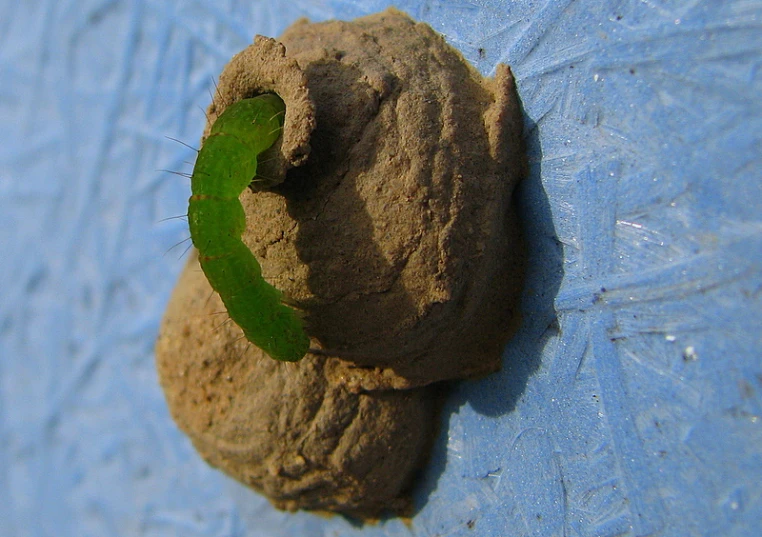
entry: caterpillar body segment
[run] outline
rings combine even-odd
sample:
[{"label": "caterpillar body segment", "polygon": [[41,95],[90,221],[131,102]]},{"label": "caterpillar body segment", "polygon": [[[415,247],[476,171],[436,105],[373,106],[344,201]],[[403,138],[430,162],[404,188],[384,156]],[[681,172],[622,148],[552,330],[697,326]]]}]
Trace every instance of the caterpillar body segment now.
[{"label": "caterpillar body segment", "polygon": [[238,197],[256,175],[258,156],[275,143],[281,132],[285,107],[279,96],[268,94],[236,102],[230,106],[218,117],[200,151],[191,178],[192,195],[189,200],[188,217],[191,236],[194,246],[198,249],[200,265],[211,286],[220,296],[231,318],[243,330],[245,337],[277,361],[298,361],[307,353],[309,342],[299,313],[283,303],[283,294],[263,279],[259,263],[241,239],[246,224],[245,214]]}]

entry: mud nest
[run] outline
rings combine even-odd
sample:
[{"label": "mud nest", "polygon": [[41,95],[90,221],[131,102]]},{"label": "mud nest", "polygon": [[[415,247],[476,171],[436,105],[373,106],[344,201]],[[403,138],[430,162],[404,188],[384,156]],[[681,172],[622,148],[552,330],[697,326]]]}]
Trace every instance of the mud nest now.
[{"label": "mud nest", "polygon": [[283,136],[267,154],[257,189],[241,195],[248,219],[243,240],[261,262],[264,277],[302,308],[316,353],[295,364],[276,363],[241,338],[241,329],[213,314],[225,310],[192,257],[170,301],[157,346],[157,365],[172,415],[206,460],[242,482],[264,492],[278,508],[335,510],[363,517],[410,510],[409,489],[412,476],[425,459],[436,421],[438,382],[487,374],[500,368],[502,348],[516,327],[524,258],[511,193],[527,169],[521,141],[522,119],[510,68],[500,64],[493,79],[485,79],[428,26],[393,9],[349,22],[295,23],[277,41],[259,36],[227,65],[220,78],[207,129],[228,104],[266,92],[276,92],[287,105]]}]

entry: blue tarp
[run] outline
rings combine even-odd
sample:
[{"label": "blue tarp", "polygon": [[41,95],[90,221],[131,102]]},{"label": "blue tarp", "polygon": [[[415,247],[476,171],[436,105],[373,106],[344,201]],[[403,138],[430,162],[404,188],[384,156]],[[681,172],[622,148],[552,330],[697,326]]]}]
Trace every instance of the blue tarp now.
[{"label": "blue tarp", "polygon": [[79,0],[74,2],[1,0],[0,9],[0,119],[6,127],[0,148],[0,447],[0,536],[430,536],[756,536],[762,534],[762,51],[761,0],[469,0],[404,0],[395,5],[435,28],[485,75],[501,61],[513,65],[525,111],[532,174],[518,192],[531,258],[523,305],[524,327],[506,349],[503,372],[486,379],[461,383],[447,402],[431,462],[416,489],[417,514],[410,521],[390,520],[363,528],[341,518],[277,512],[264,499],[206,466],[170,420],[153,366],[153,346],[164,307],[183,264],[187,224],[182,220],[190,187],[185,179],[160,170],[189,171],[195,153],[167,137],[197,144],[214,81],[229,58],[258,33],[275,36],[299,17],[348,19],[383,9],[392,2],[376,0]]}]

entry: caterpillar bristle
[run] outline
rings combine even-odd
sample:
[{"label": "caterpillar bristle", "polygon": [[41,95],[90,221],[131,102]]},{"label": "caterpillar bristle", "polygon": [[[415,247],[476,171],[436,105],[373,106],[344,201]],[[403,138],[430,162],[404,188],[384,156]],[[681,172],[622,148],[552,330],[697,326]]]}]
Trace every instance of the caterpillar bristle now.
[{"label": "caterpillar bristle", "polygon": [[200,150],[178,139],[169,136],[165,136],[165,138],[180,144],[198,153]]},{"label": "caterpillar bristle", "polygon": [[175,175],[177,175],[189,179],[193,176],[189,173],[185,172],[181,172],[173,170],[165,169],[158,169],[157,172],[161,172],[168,173]]},{"label": "caterpillar bristle", "polygon": [[187,222],[187,212],[186,214],[173,216],[164,218],[157,221],[156,223],[163,223],[163,222],[175,219],[185,219]]},{"label": "caterpillar bristle", "polygon": [[164,256],[165,256],[174,249],[186,242],[191,240],[191,237],[189,237],[175,244],[167,250],[164,254]]},{"label": "caterpillar bristle", "polygon": [[212,328],[215,333],[233,320],[228,317],[216,326]]}]

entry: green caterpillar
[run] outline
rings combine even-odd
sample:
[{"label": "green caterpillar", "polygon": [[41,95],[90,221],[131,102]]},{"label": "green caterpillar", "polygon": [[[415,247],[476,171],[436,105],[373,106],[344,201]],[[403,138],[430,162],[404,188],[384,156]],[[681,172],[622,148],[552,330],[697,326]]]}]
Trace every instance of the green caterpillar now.
[{"label": "green caterpillar", "polygon": [[188,218],[192,242],[198,250],[200,265],[213,289],[219,294],[232,320],[241,327],[246,338],[278,361],[299,361],[307,352],[310,343],[299,315],[295,310],[282,304],[283,294],[263,279],[259,263],[241,239],[245,226],[245,214],[238,197],[256,176],[258,155],[273,145],[281,133],[285,108],[283,101],[275,95],[268,94],[236,102],[229,106],[216,120],[198,155],[191,178],[192,195],[189,200]]}]

